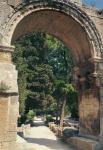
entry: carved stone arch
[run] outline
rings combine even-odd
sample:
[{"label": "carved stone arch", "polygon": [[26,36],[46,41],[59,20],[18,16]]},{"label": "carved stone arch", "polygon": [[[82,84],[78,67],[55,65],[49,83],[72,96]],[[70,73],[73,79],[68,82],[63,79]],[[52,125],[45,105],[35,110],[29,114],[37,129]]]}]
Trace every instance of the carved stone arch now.
[{"label": "carved stone arch", "polygon": [[21,0],[7,0],[7,4],[13,7],[15,7],[21,3]]},{"label": "carved stone arch", "polygon": [[96,56],[92,56],[95,57],[101,57],[101,54],[103,50],[103,46],[101,38],[99,33],[94,23],[93,22],[86,13],[79,8],[79,7],[67,0],[62,0],[64,1],[58,0],[49,0],[51,1],[45,0],[46,1],[40,0],[35,1],[31,0],[33,1],[29,1],[29,3],[21,3],[18,7],[17,6],[9,17],[8,21],[4,24],[3,28],[5,29],[5,31],[3,30],[3,34],[6,39],[2,38],[2,44],[7,43],[7,45],[10,45],[11,43],[12,38],[13,34],[14,31],[19,22],[26,16],[31,13],[36,11],[45,10],[47,9],[50,10],[58,11],[65,14],[70,16],[74,19],[82,26],[89,37],[90,43],[92,43],[93,49],[92,54]]},{"label": "carved stone arch", "polygon": [[[62,39],[66,44],[70,45],[70,49],[72,46],[72,50],[75,54],[75,58],[76,56],[80,57],[80,61],[82,61],[82,63],[76,63],[77,67],[75,67],[75,73],[74,75],[75,81],[79,86],[78,94],[80,98],[79,101],[80,122],[79,127],[79,134],[85,137],[85,136],[93,139],[97,140],[95,144],[101,139],[101,143],[99,145],[103,143],[103,88],[103,84],[99,82],[99,79],[93,76],[93,73],[97,73],[98,69],[102,79],[103,75],[103,61],[101,60],[103,49],[103,44],[98,30],[97,29],[95,24],[84,11],[82,11],[79,7],[67,0],[28,0],[28,3],[22,3],[16,7],[12,7],[12,13],[9,15],[4,24],[2,24],[2,28],[0,32],[0,82],[5,81],[10,88],[7,92],[1,93],[0,98],[0,116],[3,115],[4,119],[0,123],[0,146],[1,150],[7,149],[8,150],[14,150],[16,138],[16,125],[18,105],[18,99],[17,72],[15,66],[12,61],[12,54],[14,49],[15,48],[11,46],[18,37],[23,35],[22,28],[20,31],[21,25],[24,27],[25,19],[27,19],[27,25],[32,21],[32,16],[38,19],[38,14],[40,14],[39,20],[43,18],[46,13],[50,14],[52,11],[51,19],[58,19],[58,20],[54,20],[54,22],[60,20],[55,24],[52,25],[60,25],[59,24],[61,20],[66,22],[58,31],[58,26],[56,27],[57,33],[62,29],[64,34],[56,34],[54,29],[49,28],[48,31],[49,32],[57,37]],[[67,28],[71,29],[73,33],[73,37],[70,39],[68,35],[69,31]],[[74,39],[80,33],[81,40],[79,41]],[[68,27],[69,23],[73,23],[74,30]],[[26,30],[23,34],[28,33],[27,26],[26,26]],[[81,145],[79,141],[78,147],[80,144],[80,147],[85,145],[83,144]],[[83,64],[83,56],[86,62]],[[62,16],[61,19],[57,18],[58,16]],[[69,40],[74,40],[71,44]],[[85,49],[85,43],[88,44]],[[73,47],[77,49],[73,51]],[[16,33],[19,29],[19,34]],[[90,148],[90,145],[89,148],[87,146],[87,150]],[[86,40],[83,44],[83,40]],[[87,145],[88,145],[87,139],[86,141]],[[9,3],[11,6],[11,1]],[[50,18],[48,17],[46,21]],[[102,86],[101,91],[100,86]],[[53,14],[55,17],[53,18]],[[68,40],[65,39],[68,38]],[[80,45],[80,47],[77,46]]]}]

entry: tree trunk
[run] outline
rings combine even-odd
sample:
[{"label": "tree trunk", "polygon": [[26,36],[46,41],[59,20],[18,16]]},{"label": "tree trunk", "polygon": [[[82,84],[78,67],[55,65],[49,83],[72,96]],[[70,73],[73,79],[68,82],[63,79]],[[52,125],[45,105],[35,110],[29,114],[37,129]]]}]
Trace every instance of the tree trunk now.
[{"label": "tree trunk", "polygon": [[63,123],[65,110],[66,102],[66,96],[64,96],[64,99],[62,107],[61,113],[60,126],[61,130],[63,130]]},{"label": "tree trunk", "polygon": [[59,99],[57,102],[56,115],[56,124],[58,124],[59,112]]}]

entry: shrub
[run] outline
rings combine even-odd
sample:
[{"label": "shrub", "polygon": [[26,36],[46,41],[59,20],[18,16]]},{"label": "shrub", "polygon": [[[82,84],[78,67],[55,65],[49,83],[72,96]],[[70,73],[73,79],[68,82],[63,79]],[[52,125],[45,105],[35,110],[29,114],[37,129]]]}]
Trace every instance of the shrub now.
[{"label": "shrub", "polygon": [[33,120],[34,116],[35,116],[35,112],[33,110],[29,110],[29,112],[27,114],[27,119],[29,120]]},{"label": "shrub", "polygon": [[23,114],[23,116],[22,114],[20,118],[18,118],[18,124],[19,128],[22,124],[25,124],[27,118],[26,115]]},{"label": "shrub", "polygon": [[46,118],[46,124],[50,123],[48,122],[53,122],[54,120],[51,115],[47,115]]}]

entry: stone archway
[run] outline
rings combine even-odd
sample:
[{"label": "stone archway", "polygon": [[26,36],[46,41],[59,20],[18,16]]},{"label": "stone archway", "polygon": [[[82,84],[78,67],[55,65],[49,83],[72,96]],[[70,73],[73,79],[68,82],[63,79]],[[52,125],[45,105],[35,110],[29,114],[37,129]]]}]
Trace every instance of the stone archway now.
[{"label": "stone archway", "polygon": [[[102,61],[102,53],[103,49],[102,45],[102,41],[98,31],[95,25],[85,12],[82,11],[79,7],[72,3],[68,1],[53,0],[51,1],[41,1],[43,0],[34,2],[32,1],[29,3],[23,3],[17,7],[15,9],[10,15],[7,19],[5,25],[2,30],[2,34],[0,42],[1,46],[0,47],[0,67],[1,71],[0,73],[1,79],[0,77],[0,82],[4,81],[6,85],[10,87],[7,92],[2,92],[0,96],[1,101],[0,104],[1,109],[0,110],[0,114],[5,114],[3,122],[4,126],[0,121],[1,138],[1,142],[4,143],[6,142],[7,150],[12,149],[11,144],[15,144],[16,136],[16,129],[17,101],[18,97],[17,76],[17,72],[14,65],[12,64],[12,60],[11,56],[14,48],[11,46],[17,38],[27,33],[35,31],[39,31],[49,33],[55,36],[63,41],[66,45],[66,46],[71,48],[72,54],[76,65],[79,69],[79,75],[77,70],[74,75],[79,79],[76,82],[78,87],[79,93],[79,97],[80,125],[80,129],[79,133],[81,136],[85,136],[90,138],[94,138],[99,141],[99,136],[103,134],[103,129],[101,125],[102,117],[102,112],[99,110],[102,110],[102,97],[100,87],[101,83],[99,84],[99,78],[101,74],[102,67],[100,68]],[[1,149],[4,150],[4,148],[2,145]],[[85,86],[89,83],[89,87]]]}]

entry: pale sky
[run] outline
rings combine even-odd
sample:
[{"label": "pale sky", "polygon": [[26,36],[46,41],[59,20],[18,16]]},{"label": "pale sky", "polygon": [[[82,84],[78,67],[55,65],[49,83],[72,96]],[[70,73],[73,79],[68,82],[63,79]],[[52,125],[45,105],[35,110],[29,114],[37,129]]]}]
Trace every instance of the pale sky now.
[{"label": "pale sky", "polygon": [[97,7],[101,9],[103,9],[103,0],[83,0],[83,2],[85,2],[87,4],[92,5],[90,4],[95,4],[96,6]]}]

